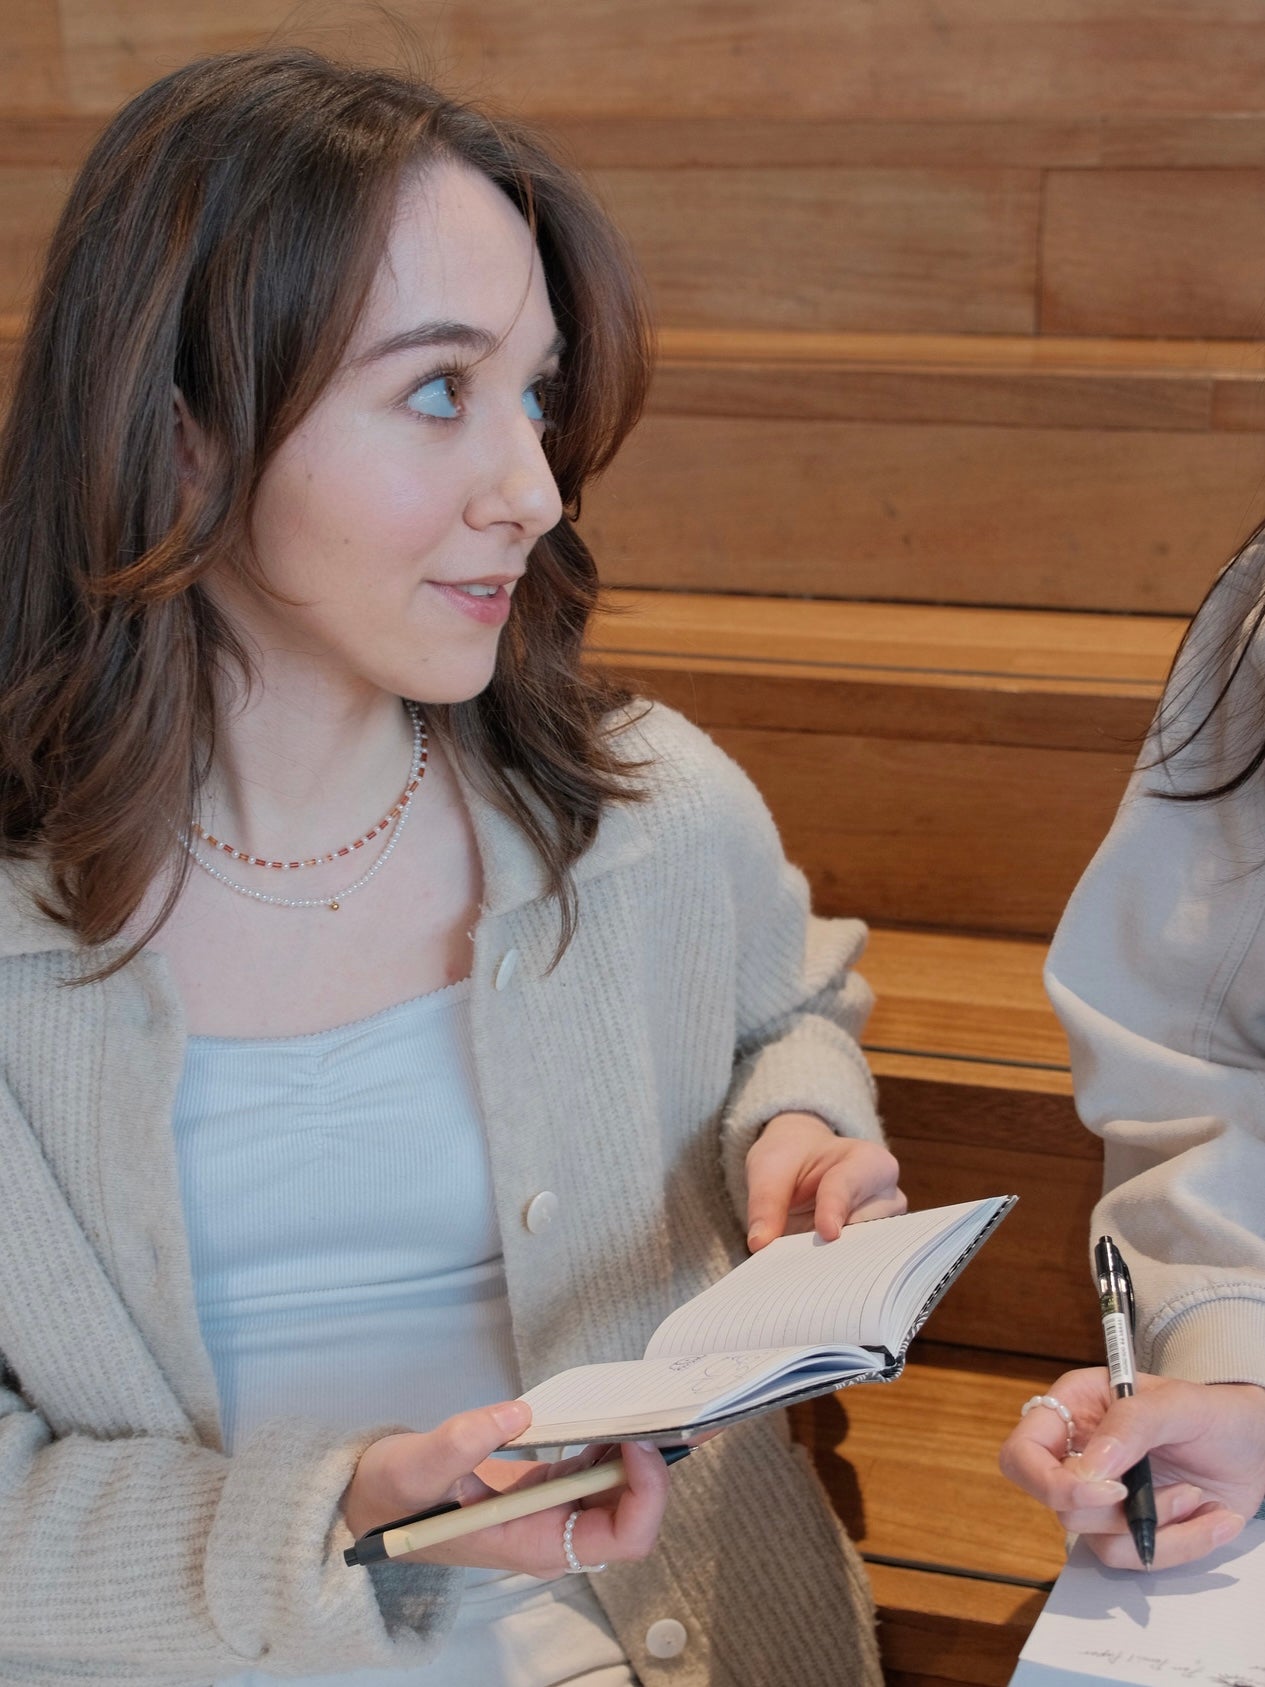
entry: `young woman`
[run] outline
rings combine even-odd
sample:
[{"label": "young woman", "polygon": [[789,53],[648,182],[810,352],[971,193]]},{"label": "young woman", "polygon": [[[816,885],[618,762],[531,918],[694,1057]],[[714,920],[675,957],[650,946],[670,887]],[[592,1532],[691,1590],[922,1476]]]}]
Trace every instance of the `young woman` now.
[{"label": "young woman", "polygon": [[1128,1259],[1137,1299],[1138,1362],[1147,1372],[1135,1397],[1114,1404],[1102,1368],[1067,1373],[1051,1386],[1058,1405],[1029,1412],[1002,1448],[1003,1469],[1113,1565],[1138,1567],[1123,1513],[1121,1474],[1148,1452],[1157,1486],[1156,1567],[1186,1562],[1234,1539],[1265,1498],[1265,902],[1265,743],[1265,543],[1258,537],[1218,580],[1187,635],[1146,749],[1116,822],[1069,905],[1051,951],[1046,981],[1070,1043],[1078,1106],[1085,1123],[1104,1138],[1106,1192],[1094,1215],[1094,1232],[1112,1234]]},{"label": "young woman", "polygon": [[533,1477],[487,1456],[524,1421],[511,1396],[566,1365],[636,1354],[662,1315],[734,1262],[794,1221],[822,1231],[902,1208],[855,1035],[867,1006],[855,923],[814,921],[757,793],[703,735],[579,666],[596,575],[574,525],[583,484],[607,463],[637,414],[649,371],[642,296],[620,241],[580,186],[524,135],[405,80],[276,50],[196,63],[141,94],[107,129],[72,192],[35,302],[0,463],[0,1061],[0,1359],[0,1675],[19,1681],[403,1680],[434,1684],[878,1682],[865,1578],[804,1461],[770,1420],[719,1437],[673,1474],[673,1508],[655,1543],[668,1483],[657,1453],[630,1447],[630,1489],[569,1519],[566,1507],[370,1573],[341,1562],[351,1535],[442,1498]]}]

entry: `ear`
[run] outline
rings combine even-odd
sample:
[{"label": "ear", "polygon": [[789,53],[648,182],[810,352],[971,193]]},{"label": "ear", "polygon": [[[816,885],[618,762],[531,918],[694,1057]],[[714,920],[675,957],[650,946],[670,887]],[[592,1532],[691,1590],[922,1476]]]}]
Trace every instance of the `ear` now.
[{"label": "ear", "polygon": [[177,474],[182,484],[188,486],[201,479],[208,465],[209,455],[205,434],[193,417],[179,388],[172,385],[173,453]]}]

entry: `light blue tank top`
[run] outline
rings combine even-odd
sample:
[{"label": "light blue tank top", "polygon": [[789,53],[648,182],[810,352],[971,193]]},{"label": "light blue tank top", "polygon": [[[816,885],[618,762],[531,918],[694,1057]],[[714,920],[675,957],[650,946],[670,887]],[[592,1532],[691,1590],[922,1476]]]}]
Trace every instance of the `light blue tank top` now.
[{"label": "light blue tank top", "polygon": [[[474,1079],[467,981],[327,1032],[272,1040],[191,1036],[175,1108],[175,1138],[198,1316],[218,1386],[226,1448],[230,1451],[270,1417],[298,1415],[348,1431],[390,1422],[426,1429],[452,1413],[520,1393],[486,1141]],[[436,1661],[420,1669],[359,1671],[305,1679],[306,1687],[476,1687],[636,1687],[630,1667],[584,1578],[538,1579],[471,1569],[457,1624]],[[249,1672],[220,1687],[266,1687],[275,1678]]]},{"label": "light blue tank top", "polygon": [[273,1039],[190,1037],[175,1112],[176,1144],[199,1320],[217,1379],[226,1447],[230,1451],[268,1418],[299,1414],[347,1431],[385,1421],[426,1429],[453,1412],[520,1393],[486,1144],[474,1085],[467,981],[327,1032]]}]

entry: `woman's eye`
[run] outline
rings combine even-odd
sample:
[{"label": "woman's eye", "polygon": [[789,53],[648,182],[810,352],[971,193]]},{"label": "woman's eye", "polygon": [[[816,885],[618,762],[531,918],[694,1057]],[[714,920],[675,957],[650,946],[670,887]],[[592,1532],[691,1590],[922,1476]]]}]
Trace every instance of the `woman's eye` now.
[{"label": "woman's eye", "polygon": [[544,382],[527,388],[523,393],[522,402],[525,413],[529,419],[535,422],[547,423],[549,418],[546,406],[546,391]]},{"label": "woman's eye", "polygon": [[451,375],[435,376],[415,389],[406,400],[407,407],[417,414],[444,419],[456,419],[460,415],[456,381]]}]

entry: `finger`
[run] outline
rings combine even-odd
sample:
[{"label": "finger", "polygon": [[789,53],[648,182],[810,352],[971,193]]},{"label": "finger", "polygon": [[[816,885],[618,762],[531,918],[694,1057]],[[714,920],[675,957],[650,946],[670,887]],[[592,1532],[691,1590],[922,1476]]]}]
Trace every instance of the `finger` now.
[{"label": "finger", "polygon": [[[1192,1562],[1235,1539],[1244,1527],[1245,1518],[1218,1505],[1211,1505],[1185,1521],[1157,1533],[1153,1569],[1165,1569]],[[1138,1553],[1128,1533],[1086,1537],[1092,1549],[1102,1562],[1112,1567],[1136,1570],[1140,1565]]]},{"label": "finger", "polygon": [[797,1151],[780,1149],[775,1141],[762,1137],[751,1149],[746,1165],[748,1186],[748,1247],[754,1252],[784,1233],[790,1208],[799,1179],[802,1157]]},{"label": "finger", "polygon": [[908,1200],[903,1191],[897,1188],[855,1206],[847,1213],[846,1224],[851,1225],[868,1222],[874,1219],[903,1215],[908,1209]]},{"label": "finger", "polygon": [[[1061,1469],[1068,1450],[1068,1427],[1054,1408],[1034,1403],[1043,1397],[1037,1396],[1017,1422],[999,1451],[999,1466],[1008,1479],[1046,1504],[1052,1503],[1052,1494],[1066,1494],[1070,1491],[1065,1481],[1055,1479],[1055,1471]],[[1062,1373],[1048,1389],[1048,1396],[1060,1400],[1070,1411],[1079,1438],[1095,1429],[1111,1402],[1105,1367],[1090,1367]],[[1086,1461],[1081,1458],[1068,1467],[1075,1479],[1087,1480]]]},{"label": "finger", "polygon": [[615,1559],[623,1561],[645,1557],[655,1544],[669,1492],[670,1474],[658,1449],[637,1443],[626,1443],[621,1448],[629,1483],[614,1496],[598,1496],[583,1506],[573,1531],[573,1548],[582,1563]]},{"label": "finger", "polygon": [[1171,1382],[1160,1391],[1139,1393],[1113,1403],[1098,1423],[1084,1450],[1084,1465],[1093,1476],[1118,1476],[1157,1446],[1177,1446],[1202,1434],[1206,1427],[1206,1398],[1197,1387],[1184,1388]]},{"label": "finger", "polygon": [[1045,1505],[1061,1513],[1106,1508],[1121,1503],[1126,1495],[1125,1485],[1115,1478],[1089,1479],[1084,1469],[1084,1459],[1066,1459],[1067,1439],[1065,1426],[1055,1413],[1042,1410],[1033,1412],[1013,1431],[999,1452],[999,1465],[1009,1480]]},{"label": "finger", "polygon": [[878,1217],[905,1210],[905,1199],[897,1187],[899,1168],[896,1158],[879,1143],[856,1143],[852,1152],[829,1167],[818,1185],[814,1215],[817,1232],[825,1240],[835,1240],[846,1224],[858,1221],[860,1213],[868,1207],[874,1208],[867,1216]]},{"label": "finger", "polygon": [[[1121,1504],[1079,1508],[1059,1512],[1059,1521],[1068,1533],[1092,1535],[1123,1534],[1129,1530]],[[1202,1490],[1191,1484],[1180,1483],[1155,1491],[1157,1526],[1161,1528],[1187,1520],[1208,1503]]]},{"label": "finger", "polygon": [[523,1432],[531,1421],[531,1409],[521,1401],[513,1400],[457,1414],[417,1439],[425,1441],[424,1469],[427,1489],[459,1498],[463,1504],[485,1496],[494,1491],[472,1472],[509,1439]]}]

